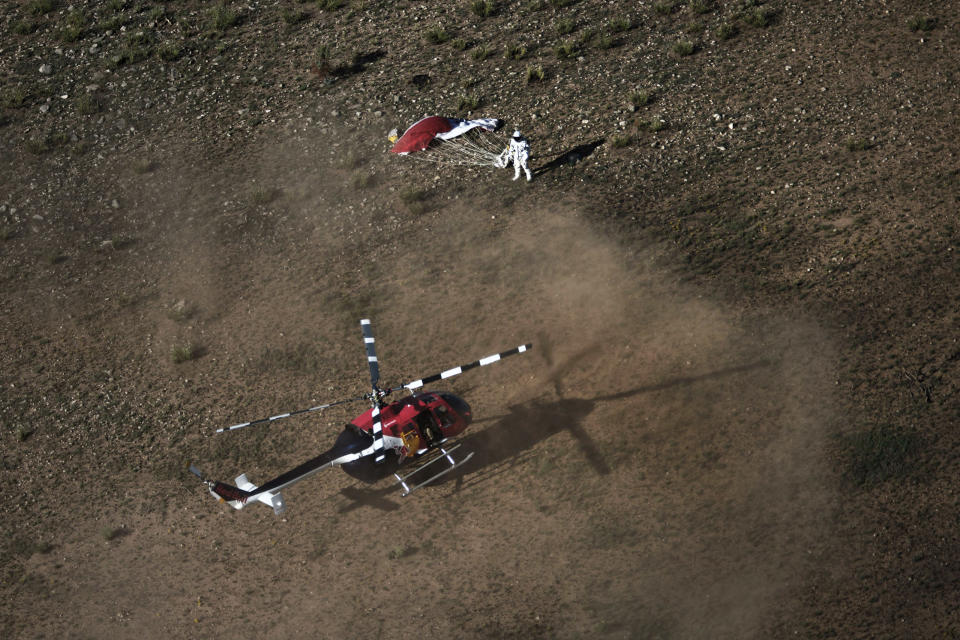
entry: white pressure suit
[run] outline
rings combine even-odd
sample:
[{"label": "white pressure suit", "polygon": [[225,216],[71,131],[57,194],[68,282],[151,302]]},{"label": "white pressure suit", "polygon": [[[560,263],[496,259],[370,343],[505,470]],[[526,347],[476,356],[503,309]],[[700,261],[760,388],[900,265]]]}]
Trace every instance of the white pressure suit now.
[{"label": "white pressure suit", "polygon": [[516,171],[513,180],[519,179],[521,169],[525,172],[527,181],[532,181],[532,175],[527,163],[529,159],[530,146],[528,141],[523,137],[519,131],[515,131],[510,141],[509,145],[501,154],[498,158],[498,166],[507,167],[511,161]]}]

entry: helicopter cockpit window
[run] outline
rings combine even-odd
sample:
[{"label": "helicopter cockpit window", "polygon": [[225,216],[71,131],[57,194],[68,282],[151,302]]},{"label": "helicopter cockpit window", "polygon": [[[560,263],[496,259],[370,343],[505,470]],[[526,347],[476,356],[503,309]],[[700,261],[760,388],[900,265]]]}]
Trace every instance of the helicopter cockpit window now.
[{"label": "helicopter cockpit window", "polygon": [[441,428],[445,429],[453,424],[453,417],[447,407],[443,405],[439,405],[434,408],[435,416],[439,423]]}]

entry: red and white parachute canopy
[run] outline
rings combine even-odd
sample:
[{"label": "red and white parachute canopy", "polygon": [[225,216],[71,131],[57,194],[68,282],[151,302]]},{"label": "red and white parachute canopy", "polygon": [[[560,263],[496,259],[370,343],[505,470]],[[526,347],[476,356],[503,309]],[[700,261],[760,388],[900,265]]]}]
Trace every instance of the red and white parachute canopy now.
[{"label": "red and white parachute canopy", "polygon": [[502,127],[502,121],[495,118],[487,118],[466,120],[436,116],[430,116],[420,120],[408,128],[397,140],[389,152],[435,162],[457,164],[469,164],[485,166],[496,166],[496,158],[506,146],[506,141],[497,136],[490,135]]}]

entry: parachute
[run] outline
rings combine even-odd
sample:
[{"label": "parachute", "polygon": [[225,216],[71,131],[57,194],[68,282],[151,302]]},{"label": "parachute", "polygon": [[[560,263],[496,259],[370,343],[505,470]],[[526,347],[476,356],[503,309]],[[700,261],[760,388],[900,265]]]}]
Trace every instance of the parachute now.
[{"label": "parachute", "polygon": [[436,116],[431,116],[422,119],[412,125],[397,139],[395,131],[391,133],[390,140],[396,142],[389,152],[422,160],[444,164],[490,166],[498,166],[497,159],[507,143],[499,137],[491,134],[499,130],[503,122],[495,118],[487,118],[466,120]]}]

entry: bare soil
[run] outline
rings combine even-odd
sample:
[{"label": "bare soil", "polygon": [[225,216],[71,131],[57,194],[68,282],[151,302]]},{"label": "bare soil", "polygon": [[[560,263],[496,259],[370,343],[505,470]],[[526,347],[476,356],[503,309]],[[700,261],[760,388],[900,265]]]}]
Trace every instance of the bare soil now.
[{"label": "bare soil", "polygon": [[[343,3],[55,2],[3,2],[0,53],[0,283],[1,595],[2,637],[621,638],[958,638],[958,325],[957,17],[949,3],[885,1],[631,3],[500,1],[484,19],[466,3],[360,1]],[[438,385],[469,400],[477,420],[461,441],[475,457],[449,477],[404,499],[390,482],[362,486],[337,470],[285,490],[288,512],[279,518],[257,503],[237,512],[213,500],[185,467],[191,462],[222,481],[243,473],[260,483],[325,449],[362,403],[219,436],[217,427],[362,394],[367,376],[359,325],[372,318],[385,384],[396,384],[530,341],[533,351]],[[535,181],[510,182],[510,171],[432,165],[388,154],[387,132],[429,114],[500,117],[533,141]],[[519,60],[504,54],[512,44],[526,47]]]}]

